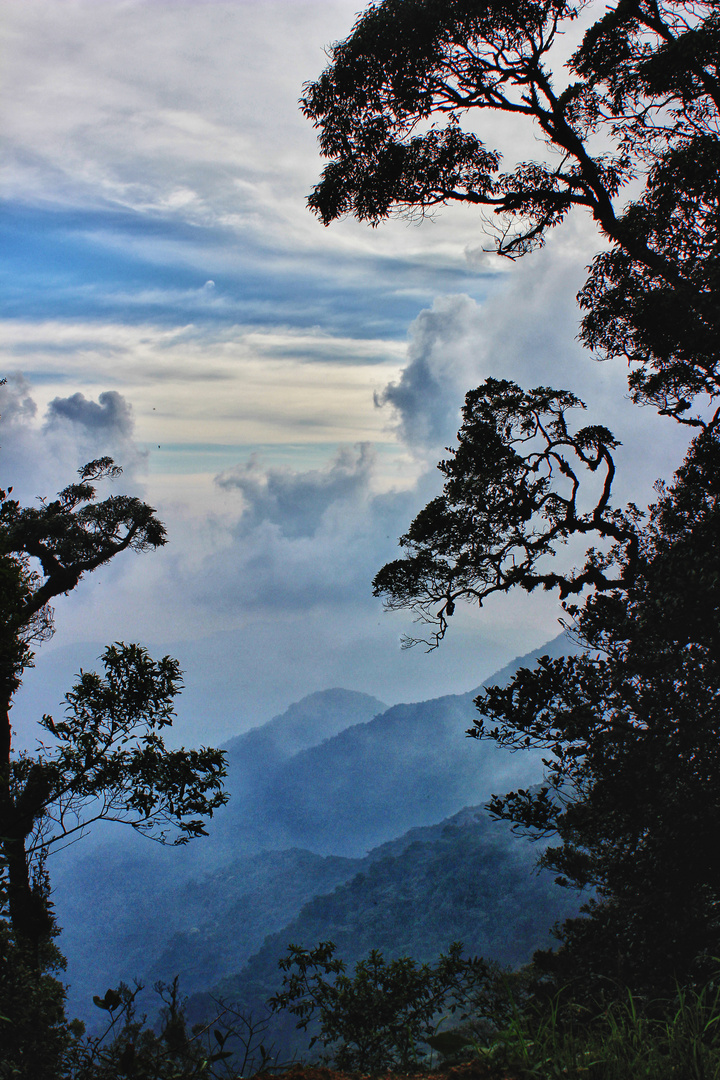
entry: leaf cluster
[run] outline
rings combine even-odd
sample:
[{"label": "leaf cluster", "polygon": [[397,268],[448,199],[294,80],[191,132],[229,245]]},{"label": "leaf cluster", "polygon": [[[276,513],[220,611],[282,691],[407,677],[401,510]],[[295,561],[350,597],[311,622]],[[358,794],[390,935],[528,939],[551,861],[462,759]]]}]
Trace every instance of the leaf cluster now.
[{"label": "leaf cluster", "polygon": [[137,1080],[232,1080],[245,1075],[245,1066],[266,1066],[272,1057],[259,1042],[265,1029],[264,1025],[238,1012],[230,1005],[217,1002],[217,1011],[209,1021],[190,1027],[187,1018],[187,999],[180,994],[178,976],[169,983],[157,982],[153,988],[162,1005],[157,1023],[151,1027],[146,1016],[138,1013],[137,1000],[144,988],[139,982],[133,990],[122,982],[116,989],[109,988],[104,996],[94,995],[94,1004],[107,1014],[107,1023],[97,1036],[76,1038],[65,1054],[63,1076],[69,1080],[116,1080],[121,1077]]},{"label": "leaf cluster", "polygon": [[165,842],[169,829],[177,833],[174,843],[183,843],[206,832],[203,820],[228,800],[222,789],[226,771],[223,752],[213,749],[167,750],[161,731],[173,725],[175,698],[183,686],[178,662],[167,656],[155,662],[141,646],[116,643],[103,652],[104,678],[94,672],[80,672],[80,680],[66,696],[66,718],[57,722],[47,714],[40,725],[53,739],[53,743],[40,743],[34,758],[21,757],[12,763],[17,808],[31,804],[36,833],[28,848],[29,852],[67,841],[82,833],[94,820],[110,820],[130,824],[135,830]]},{"label": "leaf cluster", "polygon": [[141,552],[163,546],[166,542],[166,531],[152,508],[135,497],[115,494],[98,503],[96,484],[102,480],[118,478],[122,471],[108,456],[90,462],[79,470],[79,482],[68,486],[52,501],[41,500],[37,506],[23,507],[11,496],[12,488],[0,492],[0,585],[3,601],[0,617],[0,637],[3,647],[0,654],[0,690],[7,701],[18,687],[24,668],[33,662],[29,643],[45,641],[53,634],[53,614],[49,603],[55,596],[72,591],[83,577],[127,549]]},{"label": "leaf cluster", "polygon": [[58,935],[45,860],[52,848],[78,840],[92,823],[102,819],[122,822],[165,843],[172,831],[178,844],[205,832],[204,820],[228,799],[223,790],[224,753],[211,748],[168,750],[163,733],[174,722],[174,700],[183,685],[178,662],[167,656],[155,662],[141,646],[116,643],[103,653],[104,675],[81,671],[76,685],[66,696],[65,718],[57,721],[47,714],[40,723],[46,741],[39,740],[34,754],[13,752],[10,711],[25,670],[32,665],[31,644],[49,638],[53,628],[49,599],[73,589],[84,576],[125,550],[145,551],[165,544],[165,531],[152,508],[132,497],[121,495],[97,501],[96,482],[119,477],[121,471],[110,458],[100,458],[79,470],[79,481],[63,489],[54,501],[23,508],[8,489],[0,491],[0,910],[0,1025],[11,1025],[8,1057],[0,1059],[2,1075],[57,1080],[60,1057],[74,1041],[73,1029],[64,1016],[65,991],[54,976],[64,963],[52,940]]},{"label": "leaf cluster", "polygon": [[641,568],[626,590],[594,595],[575,615],[574,631],[588,651],[581,656],[542,660],[535,669],[522,669],[506,688],[492,687],[477,699],[480,716],[469,733],[512,749],[540,748],[544,755],[547,779],[539,790],[521,790],[493,798],[490,811],[533,836],[556,836],[560,842],[546,848],[539,861],[557,872],[562,883],[596,888],[596,899],[588,908],[589,919],[565,928],[566,946],[582,957],[587,971],[614,976],[645,992],[671,992],[674,978],[683,983],[708,977],[720,946],[720,929],[716,915],[720,894],[720,868],[714,838],[720,825],[718,793],[720,730],[717,687],[720,683],[720,612],[718,550],[718,484],[720,449],[717,438],[706,433],[693,446],[672,488],[662,489],[643,537]]},{"label": "leaf cluster", "polygon": [[[718,295],[720,276],[720,146],[715,136],[699,133],[663,153],[651,168],[643,197],[627,209],[620,223],[628,244],[615,246],[594,259],[589,277],[578,298],[585,313],[581,326],[581,340],[602,357],[624,357],[632,367],[629,383],[634,401],[652,403],[660,412],[700,426],[699,419],[687,416],[696,398],[714,400],[718,395],[718,342],[720,338]],[[634,242],[645,242],[673,269],[662,276],[630,254]]]}]

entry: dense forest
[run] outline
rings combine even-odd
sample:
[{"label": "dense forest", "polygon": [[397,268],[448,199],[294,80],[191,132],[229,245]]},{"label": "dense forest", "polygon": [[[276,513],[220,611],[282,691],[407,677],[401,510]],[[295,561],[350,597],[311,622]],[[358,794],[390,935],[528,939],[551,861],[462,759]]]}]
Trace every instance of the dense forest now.
[{"label": "dense forest", "polygon": [[[327,164],[308,204],[326,226],[347,214],[376,226],[395,213],[422,216],[452,203],[485,210],[489,242],[506,258],[528,257],[570,213],[587,211],[598,228],[598,251],[578,298],[581,342],[602,360],[627,364],[631,400],[686,428],[690,448],[650,507],[615,504],[616,441],[609,426],[578,421],[586,405],[568,388],[526,387],[492,377],[467,393],[456,444],[439,466],[445,486],[401,536],[402,556],[378,570],[372,587],[390,608],[412,611],[420,630],[406,643],[441,649],[458,605],[520,590],[558,594],[575,647],[567,656],[548,656],[478,695],[470,733],[476,740],[543,759],[543,781],[491,796],[487,806],[499,829],[535,839],[543,878],[586,898],[527,965],[513,972],[453,944],[439,957],[424,956],[419,918],[395,955],[381,919],[337,955],[352,905],[372,906],[375,889],[423,907],[423,919],[442,919],[447,875],[436,876],[443,858],[460,886],[507,874],[504,896],[518,867],[479,859],[475,835],[454,826],[425,859],[422,840],[336,889],[337,940],[313,942],[313,900],[285,943],[267,941],[252,961],[255,985],[286,1025],[298,1025],[337,1066],[369,1072],[417,1069],[464,1054],[489,1076],[709,1076],[720,1068],[717,997],[720,799],[718,575],[720,162],[720,14],[715,1],[619,0],[601,7],[566,66],[557,63],[559,37],[588,6],[563,0],[380,0],[359,17],[351,35],[331,48],[326,72],[303,90],[302,109],[315,126]],[[235,1074],[272,1063],[264,1013],[251,1018],[224,984],[214,1019],[185,1012],[176,981],[158,985],[164,1007],[155,1026],[144,1025],[128,985],[109,990],[95,1002],[108,1021],[105,1034],[87,1035],[67,1015],[47,855],[96,820],[112,820],[171,844],[197,843],[225,802],[226,755],[216,749],[169,750],[163,742],[183,680],[173,658],[153,659],[137,645],[108,646],[100,673],[84,672],[68,694],[64,720],[43,717],[37,753],[17,756],[11,746],[10,709],[37,647],[53,633],[52,601],[117,556],[160,548],[167,538],[154,510],[129,496],[97,495],[118,469],[106,458],[90,462],[55,499],[25,508],[4,489],[0,507],[1,852],[0,1077],[187,1077]],[[539,136],[537,160],[509,162],[482,140],[487,113],[524,120]],[[403,859],[422,867],[423,895],[402,899]],[[500,938],[508,904],[483,914]],[[267,974],[279,969],[275,992]]]}]

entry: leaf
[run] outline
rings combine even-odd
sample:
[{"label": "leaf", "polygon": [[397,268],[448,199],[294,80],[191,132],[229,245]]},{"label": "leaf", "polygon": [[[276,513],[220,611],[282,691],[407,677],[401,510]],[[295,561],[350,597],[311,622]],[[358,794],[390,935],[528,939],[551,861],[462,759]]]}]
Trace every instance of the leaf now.
[{"label": "leaf", "polygon": [[118,993],[112,989],[108,989],[103,999],[96,995],[93,996],[93,1003],[99,1008],[109,1011],[113,1011],[121,1005],[122,999]]},{"label": "leaf", "polygon": [[440,1032],[432,1036],[428,1037],[424,1040],[431,1048],[438,1051],[446,1057],[457,1052],[464,1048],[472,1045],[472,1040],[468,1037],[459,1032],[448,1031],[446,1032]]}]

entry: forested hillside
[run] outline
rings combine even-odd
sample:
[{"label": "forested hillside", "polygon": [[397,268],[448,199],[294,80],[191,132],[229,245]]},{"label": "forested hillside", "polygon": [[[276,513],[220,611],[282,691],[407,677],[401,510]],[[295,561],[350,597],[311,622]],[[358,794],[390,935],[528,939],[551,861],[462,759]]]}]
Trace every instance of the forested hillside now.
[{"label": "forested hillside", "polygon": [[[464,733],[474,717],[473,692],[411,705],[398,705],[374,715],[381,703],[367,695],[333,689],[310,696],[267,723],[228,743],[228,805],[216,813],[206,838],[186,851],[169,851],[117,838],[86,853],[73,847],[60,855],[54,879],[54,894],[63,950],[68,959],[72,1009],[83,1018],[94,1019],[92,996],[114,981],[179,976],[187,990],[205,989],[217,979],[237,971],[268,934],[291,922],[305,902],[358,873],[358,858],[415,827],[434,824],[504,788],[508,780],[530,782],[540,777],[538,761],[477,746]],[[562,637],[537,652],[555,654],[565,647]],[[506,682],[525,656],[493,677]]]},{"label": "forested hillside", "polygon": [[[355,963],[376,947],[388,958],[411,956],[419,961],[432,961],[455,941],[462,941],[467,955],[479,955],[511,967],[526,961],[535,949],[551,945],[550,928],[558,921],[576,913],[581,901],[576,893],[557,887],[550,873],[534,869],[537,851],[524,840],[512,837],[507,827],[493,823],[481,807],[468,808],[437,825],[415,829],[371,851],[357,866],[355,874],[331,892],[309,899],[293,920],[271,936],[238,972],[212,986],[212,996],[198,995],[190,1001],[190,1016],[200,1019],[211,1006],[212,997],[231,1000],[248,1013],[264,1015],[264,1001],[281,987],[278,962],[291,944],[312,948],[320,941],[332,941],[347,964]],[[307,1050],[308,1038],[296,1032],[285,1016],[274,1019],[268,1033],[282,1059]],[[185,934],[163,958],[165,976],[182,962],[187,949],[197,950],[197,942]],[[212,962],[212,931],[206,929],[200,933],[209,966]]]}]

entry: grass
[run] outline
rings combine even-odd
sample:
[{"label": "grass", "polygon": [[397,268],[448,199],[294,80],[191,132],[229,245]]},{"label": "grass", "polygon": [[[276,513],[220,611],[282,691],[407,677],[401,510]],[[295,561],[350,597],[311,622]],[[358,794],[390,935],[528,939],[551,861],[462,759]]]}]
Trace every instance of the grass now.
[{"label": "grass", "polygon": [[720,984],[713,983],[699,991],[678,991],[675,1001],[640,1012],[631,994],[599,1011],[566,1003],[558,996],[547,1014],[539,1019],[517,1011],[509,1024],[487,1045],[474,1048],[490,1074],[521,1080],[694,1080],[720,1080]]}]

